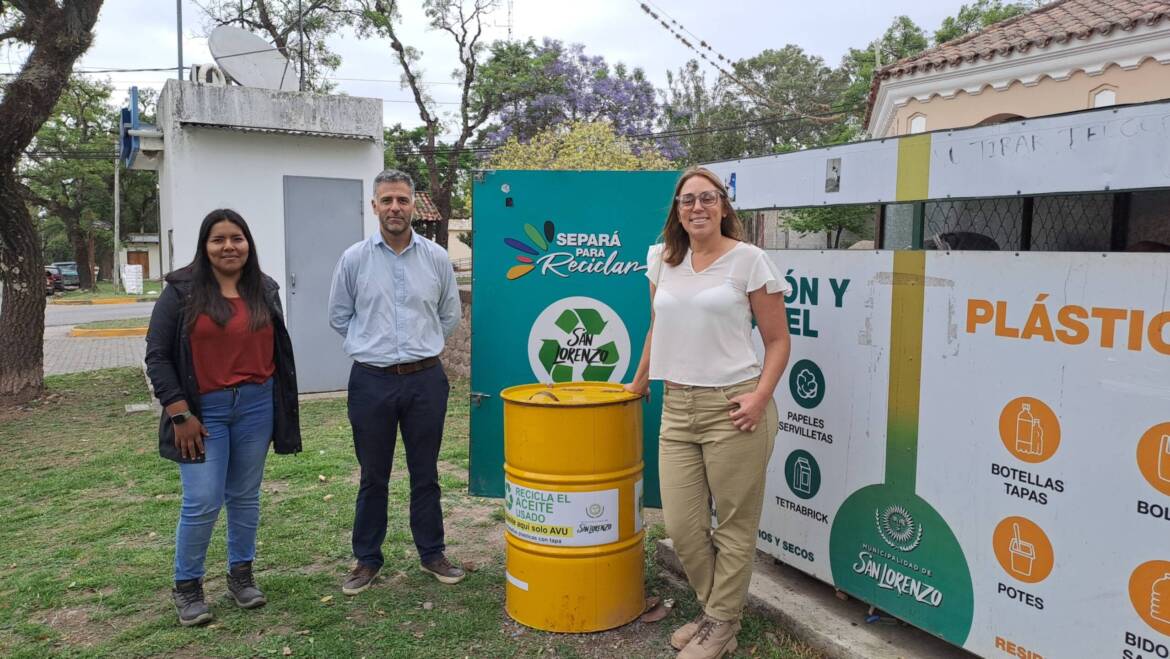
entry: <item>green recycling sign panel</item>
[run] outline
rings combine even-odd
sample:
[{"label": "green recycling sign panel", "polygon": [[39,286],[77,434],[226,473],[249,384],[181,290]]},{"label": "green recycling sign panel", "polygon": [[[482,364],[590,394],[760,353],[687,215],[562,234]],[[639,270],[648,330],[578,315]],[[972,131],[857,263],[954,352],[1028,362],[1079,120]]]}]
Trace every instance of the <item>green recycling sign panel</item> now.
[{"label": "green recycling sign panel", "polygon": [[[670,205],[677,172],[588,172],[496,171],[477,173],[473,185],[472,374],[470,493],[483,496],[504,496],[505,488],[503,468],[503,411],[498,392],[507,387],[536,382],[628,382],[633,375],[649,323],[649,281],[645,275],[647,250],[658,238]],[[660,388],[656,384],[643,414],[644,496],[647,505],[659,506],[657,460]]]}]

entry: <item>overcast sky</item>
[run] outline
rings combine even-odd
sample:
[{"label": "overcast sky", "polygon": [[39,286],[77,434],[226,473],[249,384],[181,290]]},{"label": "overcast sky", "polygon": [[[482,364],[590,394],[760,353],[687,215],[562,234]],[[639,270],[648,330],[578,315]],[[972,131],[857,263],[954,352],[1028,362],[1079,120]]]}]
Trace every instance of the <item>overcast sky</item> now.
[{"label": "overcast sky", "polygon": [[[880,35],[896,15],[907,14],[930,34],[962,4],[962,0],[900,0],[891,3],[868,0],[837,0],[827,3],[789,0],[728,0],[720,3],[694,0],[654,0],[650,5],[680,22],[690,31],[733,60],[752,56],[763,50],[794,44],[836,66],[849,47],[861,47]],[[551,37],[569,43],[583,43],[588,54],[601,55],[611,64],[618,62],[641,68],[657,87],[665,88],[666,70],[676,70],[695,55],[640,9],[640,0],[514,0],[513,35],[517,39]],[[177,60],[175,3],[169,0],[106,0],[97,25],[95,43],[78,66],[88,69],[174,67]],[[334,74],[340,90],[351,95],[383,98],[387,126],[399,122],[409,127],[421,124],[408,91],[398,85],[400,72],[386,41],[345,34],[331,40],[344,62]],[[438,102],[457,101],[458,87],[449,83],[456,63],[450,35],[428,29],[420,2],[403,2],[402,41],[423,51],[423,80],[431,81],[430,92]],[[212,62],[205,38],[205,17],[191,1],[183,0],[184,64]],[[123,99],[128,86],[158,87],[174,73],[108,74],[117,88],[116,99]],[[501,1],[488,34],[490,38],[506,38],[507,1]],[[19,53],[0,53],[0,71],[11,72],[19,65]],[[388,82],[364,82],[355,79],[374,79]],[[708,67],[710,81],[717,74]]]}]

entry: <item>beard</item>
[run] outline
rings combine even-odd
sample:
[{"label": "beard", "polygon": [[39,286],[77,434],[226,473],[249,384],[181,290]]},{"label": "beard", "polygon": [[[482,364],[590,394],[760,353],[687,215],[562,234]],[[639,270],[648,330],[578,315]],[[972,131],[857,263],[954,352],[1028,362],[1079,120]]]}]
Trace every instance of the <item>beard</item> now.
[{"label": "beard", "polygon": [[392,217],[387,217],[380,220],[382,230],[392,235],[398,235],[407,231],[410,227],[410,222],[408,218]]}]

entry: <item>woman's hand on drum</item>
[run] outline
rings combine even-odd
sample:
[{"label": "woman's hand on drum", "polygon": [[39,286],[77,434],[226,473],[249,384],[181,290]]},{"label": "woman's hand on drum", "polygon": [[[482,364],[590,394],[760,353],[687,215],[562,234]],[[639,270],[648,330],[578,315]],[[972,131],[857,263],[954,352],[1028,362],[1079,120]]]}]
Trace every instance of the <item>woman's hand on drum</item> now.
[{"label": "woman's hand on drum", "polygon": [[637,383],[628,383],[623,385],[623,389],[626,391],[643,397],[647,395],[649,391],[649,382],[641,385]]},{"label": "woman's hand on drum", "polygon": [[755,392],[749,392],[729,399],[732,405],[729,415],[734,426],[742,432],[753,432],[762,419],[768,402],[768,397]]}]

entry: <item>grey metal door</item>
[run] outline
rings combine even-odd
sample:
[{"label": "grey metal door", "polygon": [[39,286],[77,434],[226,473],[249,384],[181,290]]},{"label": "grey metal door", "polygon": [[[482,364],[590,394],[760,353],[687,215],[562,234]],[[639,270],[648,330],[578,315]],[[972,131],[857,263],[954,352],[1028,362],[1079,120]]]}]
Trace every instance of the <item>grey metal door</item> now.
[{"label": "grey metal door", "polygon": [[362,239],[364,198],[362,180],[284,176],[284,199],[286,256],[286,315],[297,363],[297,380],[301,392],[336,391],[346,389],[351,362],[342,349],[342,338],[328,325],[328,301],[334,267],[345,249]]}]

